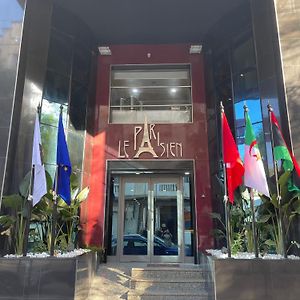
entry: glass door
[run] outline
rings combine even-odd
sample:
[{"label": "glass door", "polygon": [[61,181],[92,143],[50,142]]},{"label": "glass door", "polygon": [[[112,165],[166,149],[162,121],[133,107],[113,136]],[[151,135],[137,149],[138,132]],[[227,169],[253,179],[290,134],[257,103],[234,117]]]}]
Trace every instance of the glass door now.
[{"label": "glass door", "polygon": [[122,217],[121,224],[123,224],[121,229],[122,233],[118,236],[122,236],[122,240],[119,244],[121,245],[121,261],[149,261],[149,245],[148,241],[149,231],[149,197],[150,199],[149,183],[147,179],[138,180],[137,178],[129,179],[131,178],[124,178],[122,186],[123,188],[122,192],[124,201],[121,201],[122,208],[121,206]]},{"label": "glass door", "polygon": [[177,262],[182,261],[181,256],[182,258],[183,233],[182,228],[182,196],[179,178],[154,178],[151,183],[152,194],[151,205],[153,212],[151,216],[153,221],[152,224],[153,233],[151,236],[151,261],[156,262]]},{"label": "glass door", "polygon": [[166,262],[178,262],[183,261],[183,216],[182,193],[179,178],[156,178],[143,177],[139,178],[122,178],[121,190],[123,201],[120,201],[121,220],[120,233],[121,241],[118,241],[120,257],[120,261]]}]

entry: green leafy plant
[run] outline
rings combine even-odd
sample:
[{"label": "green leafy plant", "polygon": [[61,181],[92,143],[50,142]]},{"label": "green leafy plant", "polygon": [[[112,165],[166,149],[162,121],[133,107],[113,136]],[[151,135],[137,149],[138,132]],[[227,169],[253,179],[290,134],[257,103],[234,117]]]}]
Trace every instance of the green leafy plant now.
[{"label": "green leafy plant", "polygon": [[0,224],[3,230],[2,230],[1,234],[9,237],[11,244],[12,251],[20,256],[23,252],[23,243],[25,231],[26,221],[27,216],[28,218],[28,207],[26,206],[26,202],[28,197],[30,182],[30,172],[24,178],[21,183],[19,187],[19,193],[6,196],[3,195],[2,204],[7,214],[0,216]]},{"label": "green leafy plant", "polygon": [[[262,204],[258,207],[257,214],[260,247],[263,252],[275,252],[279,254],[283,253],[282,244],[282,232],[280,228],[280,215],[279,208],[281,209],[282,219],[282,224],[286,236],[285,243],[288,244],[288,237],[291,226],[296,217],[300,215],[300,196],[298,192],[288,192],[288,181],[290,177],[290,172],[284,172],[279,179],[279,184],[281,200],[280,204],[277,196],[274,192],[270,199],[261,194]],[[294,245],[296,246],[298,242],[294,241],[294,243],[290,242],[287,246],[288,250]]]},{"label": "green leafy plant", "polygon": [[[57,207],[57,228],[55,240],[55,248],[62,251],[73,250],[75,246],[78,234],[80,230],[79,219],[79,210],[81,203],[87,199],[89,192],[89,187],[80,190],[77,175],[71,174],[71,203],[69,207],[59,196]],[[23,254],[23,245],[25,230],[25,221],[28,216],[28,207],[26,204],[28,196],[30,179],[30,174],[27,174],[21,183],[19,189],[19,193],[3,197],[3,205],[6,210],[5,215],[0,216],[0,223],[3,229],[1,234],[7,235],[12,240],[12,252],[18,254]],[[53,183],[50,174],[46,171],[47,185],[48,192],[32,210],[29,241],[30,251],[39,252],[50,251],[52,224],[52,217],[54,210],[53,190],[52,192]]]},{"label": "green leafy plant", "polygon": [[[251,233],[251,223],[249,204],[247,199],[242,194],[236,193],[235,201],[234,205],[230,209],[230,237],[232,254],[236,254],[237,252],[241,252],[246,250],[253,251],[253,239],[250,237]],[[211,217],[218,222],[219,228],[214,229],[213,233],[216,239],[222,240],[226,241],[226,225],[222,218],[220,214],[216,213],[212,213]]]},{"label": "green leafy plant", "polygon": [[71,203],[69,206],[60,198],[58,205],[58,210],[60,218],[60,221],[58,234],[60,237],[60,243],[64,242],[68,250],[73,250],[78,236],[80,222],[79,217],[79,210],[81,203],[87,199],[89,192],[89,188],[87,187],[80,191],[78,187],[77,187],[72,190],[71,199]]},{"label": "green leafy plant", "polygon": [[[80,189],[77,176],[73,173],[70,178],[71,186],[71,202],[69,206],[59,196],[57,202],[57,227],[55,241],[55,249],[65,251],[73,250],[75,247],[79,231],[80,231],[79,208],[83,201],[87,199],[89,192],[89,188],[87,187],[81,190]],[[52,224],[52,218],[54,207],[53,193],[51,189],[53,185],[50,175],[47,178],[49,191],[34,209],[33,212],[33,220],[39,228],[38,232],[40,232],[40,241],[47,245],[47,249],[50,251]]]}]

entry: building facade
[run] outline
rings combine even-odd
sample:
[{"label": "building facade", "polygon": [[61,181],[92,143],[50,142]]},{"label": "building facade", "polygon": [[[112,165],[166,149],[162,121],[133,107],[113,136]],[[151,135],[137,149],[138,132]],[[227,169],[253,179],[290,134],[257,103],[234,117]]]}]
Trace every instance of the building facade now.
[{"label": "building facade", "polygon": [[89,199],[81,206],[80,216],[82,229],[81,242],[86,245],[105,246],[109,259],[119,261],[176,262],[198,262],[200,252],[217,245],[212,233],[215,227],[210,213],[223,211],[222,194],[222,175],[220,141],[220,101],[223,105],[242,157],[244,145],[244,128],[243,105],[247,103],[268,176],[273,176],[273,167],[267,105],[271,104],[281,124],[285,138],[299,161],[300,157],[299,112],[299,68],[298,57],[300,34],[300,1],[256,0],[215,1],[209,4],[194,0],[184,4],[180,1],[152,1],[151,5],[137,1],[90,1],[88,5],[78,1],[3,0],[0,4],[0,79],[1,121],[0,174],[2,195],[15,192],[19,182],[31,168],[31,152],[34,121],[37,105],[41,104],[41,128],[44,151],[43,159],[48,172],[54,177],[57,123],[61,104],[73,170],[83,185],[90,187]]}]

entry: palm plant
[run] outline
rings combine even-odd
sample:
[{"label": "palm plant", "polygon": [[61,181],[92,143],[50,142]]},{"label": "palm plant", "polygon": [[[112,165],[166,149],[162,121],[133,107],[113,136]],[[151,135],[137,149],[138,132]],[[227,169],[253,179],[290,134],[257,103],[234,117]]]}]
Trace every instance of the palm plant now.
[{"label": "palm plant", "polygon": [[31,174],[29,172],[24,178],[21,183],[19,187],[19,193],[6,196],[3,196],[2,203],[3,209],[9,214],[1,215],[0,218],[0,224],[2,228],[1,234],[9,237],[10,243],[10,247],[13,252],[19,255],[23,254],[23,244],[25,232],[26,220],[29,214],[28,207],[26,204],[29,193],[30,182],[30,178]]},{"label": "palm plant", "polygon": [[[25,221],[29,214],[28,207],[26,204],[29,192],[30,180],[30,174],[27,174],[21,183],[19,189],[19,193],[3,197],[3,206],[7,214],[0,216],[0,224],[2,227],[2,233],[8,236],[11,240],[12,247],[12,252],[18,254],[22,254],[25,234]],[[76,243],[77,237],[79,230],[79,210],[81,203],[87,199],[89,191],[88,187],[81,190],[78,183],[78,179],[76,175],[72,173],[71,178],[71,204],[68,206],[59,196],[57,210],[57,228],[55,240],[56,249],[63,250],[73,250]],[[32,210],[31,217],[31,238],[33,238],[33,244],[31,247],[33,251],[49,251],[51,242],[52,218],[54,211],[53,190],[53,181],[48,172],[46,172],[47,184],[47,190],[48,192]]]},{"label": "palm plant", "polygon": [[[56,249],[65,250],[73,250],[75,246],[80,228],[79,211],[81,203],[87,199],[89,192],[89,188],[87,187],[81,190],[80,189],[77,176],[73,173],[70,180],[71,186],[71,202],[69,206],[58,196],[57,215],[57,226],[56,235],[54,243]],[[52,192],[53,182],[49,174],[48,173],[47,179],[49,191],[42,199],[39,203],[33,210],[33,220],[39,229],[40,239],[46,246],[47,249],[50,250],[51,239],[53,208],[54,210],[53,191]]]},{"label": "palm plant", "polygon": [[[287,237],[289,233],[292,225],[297,216],[300,216],[300,194],[297,192],[292,192],[288,191],[288,181],[290,177],[290,172],[285,172],[279,177],[279,183],[281,200],[280,205],[277,196],[274,192],[270,199],[261,194],[262,204],[258,208],[257,212],[259,231],[259,235],[260,247],[265,251],[276,251],[276,253],[282,253],[282,232],[280,228],[280,221],[279,208],[281,208],[283,227]],[[293,241],[288,244],[288,250],[292,245],[296,245],[299,243]],[[284,243],[288,243],[286,238]]]}]

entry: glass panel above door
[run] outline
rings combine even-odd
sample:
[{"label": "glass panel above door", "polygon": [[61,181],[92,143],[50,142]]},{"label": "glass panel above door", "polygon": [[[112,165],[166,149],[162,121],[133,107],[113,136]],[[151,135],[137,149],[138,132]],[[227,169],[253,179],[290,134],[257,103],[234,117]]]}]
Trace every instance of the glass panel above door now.
[{"label": "glass panel above door", "polygon": [[158,123],[187,123],[192,121],[192,109],[191,86],[190,65],[134,65],[130,66],[113,66],[111,72],[110,114],[110,123],[143,123],[146,115],[149,122]]}]

